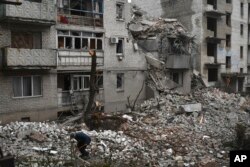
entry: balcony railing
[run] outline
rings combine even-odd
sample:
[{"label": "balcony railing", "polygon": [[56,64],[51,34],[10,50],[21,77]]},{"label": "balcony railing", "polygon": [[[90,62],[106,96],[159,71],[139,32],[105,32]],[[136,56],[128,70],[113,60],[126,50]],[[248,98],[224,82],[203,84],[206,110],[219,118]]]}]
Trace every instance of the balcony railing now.
[{"label": "balcony railing", "polygon": [[57,18],[57,22],[63,24],[79,25],[95,27],[103,27],[103,19],[100,15],[96,15],[92,17],[86,16],[71,15],[63,14],[58,13]]},{"label": "balcony railing", "polygon": [[[67,106],[71,104],[71,96],[69,91],[58,91],[58,106]],[[88,95],[89,95],[89,91],[87,90],[83,90],[85,91],[75,91],[74,93],[75,99],[77,104],[83,104],[85,99],[87,99]],[[99,101],[103,102],[104,100],[104,93],[103,89],[100,89],[98,94],[96,94],[96,100]]]},{"label": "balcony railing", "polygon": [[6,48],[2,50],[3,54],[3,67],[10,69],[12,68],[15,69],[21,68],[28,69],[30,68],[33,69],[55,68],[56,66],[56,50],[48,49],[28,49],[10,48]]},{"label": "balcony railing", "polygon": [[169,55],[167,58],[167,64],[166,62],[167,68],[174,69],[189,69],[191,67],[190,60],[191,62],[191,57],[187,55]]},{"label": "balcony railing", "polygon": [[55,15],[56,9],[54,3],[54,1],[48,0],[45,2],[38,2],[26,1],[22,1],[22,5],[1,5],[0,8],[0,18],[1,20],[5,20],[9,22],[13,21],[15,23],[19,22],[24,23],[40,24],[45,25],[52,25],[56,23],[56,19]]},{"label": "balcony railing", "polygon": [[[88,53],[88,52],[73,51],[59,50],[58,53],[58,61],[57,59],[58,66],[91,66],[91,57]],[[102,66],[104,65],[104,61],[103,52],[97,52],[97,66]]]},{"label": "balcony railing", "polygon": [[208,4],[206,7],[205,11],[207,15],[207,16],[215,18],[218,18],[224,15],[225,15],[225,13],[217,9],[215,9],[213,5]]}]

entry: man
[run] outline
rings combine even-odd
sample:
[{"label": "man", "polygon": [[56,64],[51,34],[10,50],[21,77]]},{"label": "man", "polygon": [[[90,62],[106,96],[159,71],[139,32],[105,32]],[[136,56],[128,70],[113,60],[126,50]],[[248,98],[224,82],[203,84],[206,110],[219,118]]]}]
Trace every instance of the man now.
[{"label": "man", "polygon": [[73,137],[76,141],[77,139],[77,147],[78,149],[81,153],[82,154],[81,157],[87,157],[89,156],[89,152],[88,152],[85,150],[87,146],[91,143],[91,138],[86,134],[80,131],[78,132],[74,132],[70,134],[70,138],[73,139]]}]

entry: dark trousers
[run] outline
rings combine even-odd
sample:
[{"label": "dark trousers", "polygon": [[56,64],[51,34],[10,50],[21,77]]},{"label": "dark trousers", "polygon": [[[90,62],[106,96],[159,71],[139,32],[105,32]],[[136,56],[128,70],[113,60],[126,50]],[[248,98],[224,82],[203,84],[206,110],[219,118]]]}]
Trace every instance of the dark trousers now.
[{"label": "dark trousers", "polygon": [[83,142],[79,142],[78,141],[77,146],[83,157],[84,156],[88,156],[89,154],[90,153],[86,151],[86,148],[88,144],[82,143]]}]

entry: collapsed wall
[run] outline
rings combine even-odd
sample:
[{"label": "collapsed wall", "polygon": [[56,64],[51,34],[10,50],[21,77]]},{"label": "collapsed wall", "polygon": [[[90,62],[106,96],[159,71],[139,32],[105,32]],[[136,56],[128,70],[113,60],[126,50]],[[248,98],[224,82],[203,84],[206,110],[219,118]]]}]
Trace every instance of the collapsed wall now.
[{"label": "collapsed wall", "polygon": [[188,32],[182,24],[175,19],[161,18],[155,19],[157,18],[148,17],[145,12],[135,6],[131,9],[133,14],[132,19],[128,25],[128,29],[132,36],[134,41],[134,46],[135,50],[140,50],[142,54],[144,54],[148,63],[148,75],[149,81],[149,86],[155,90],[159,91],[163,91],[165,89],[176,89],[185,93],[189,93],[191,89],[192,58],[194,55],[196,49],[196,45],[194,41],[194,37]]}]

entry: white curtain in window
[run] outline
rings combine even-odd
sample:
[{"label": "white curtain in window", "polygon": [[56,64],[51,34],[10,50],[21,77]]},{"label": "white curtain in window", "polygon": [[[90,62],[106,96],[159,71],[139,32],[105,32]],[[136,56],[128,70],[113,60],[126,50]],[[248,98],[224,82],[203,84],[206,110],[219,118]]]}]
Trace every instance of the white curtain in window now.
[{"label": "white curtain in window", "polygon": [[32,96],[32,90],[31,77],[23,77],[23,96]]},{"label": "white curtain in window", "polygon": [[14,97],[21,97],[22,95],[22,90],[21,77],[14,77],[13,80],[13,87]]}]

